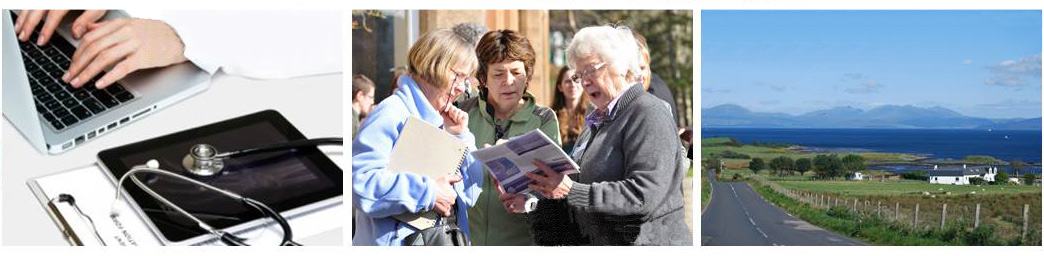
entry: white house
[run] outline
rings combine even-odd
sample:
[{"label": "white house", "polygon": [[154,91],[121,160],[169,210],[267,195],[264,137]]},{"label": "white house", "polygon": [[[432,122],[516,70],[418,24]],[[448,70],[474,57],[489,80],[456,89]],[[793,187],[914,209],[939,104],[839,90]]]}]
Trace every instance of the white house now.
[{"label": "white house", "polygon": [[1022,179],[1018,177],[1009,177],[1008,180],[1009,183],[1014,183],[1020,185],[1022,184]]},{"label": "white house", "polygon": [[849,181],[850,180],[859,181],[864,180],[864,177],[862,173],[860,172],[855,172],[848,176]]},{"label": "white house", "polygon": [[995,176],[998,170],[996,167],[986,166],[978,166],[968,167],[967,165],[955,166],[945,166],[941,168],[937,165],[932,168],[934,169],[927,172],[930,184],[942,184],[965,185],[971,184],[970,183],[971,178],[982,178],[984,181],[991,182],[995,181]]}]

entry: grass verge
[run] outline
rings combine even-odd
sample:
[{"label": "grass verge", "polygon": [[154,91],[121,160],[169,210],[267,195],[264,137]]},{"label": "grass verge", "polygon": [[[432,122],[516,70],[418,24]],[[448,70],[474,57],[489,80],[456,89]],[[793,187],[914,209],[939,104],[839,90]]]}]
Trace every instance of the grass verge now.
[{"label": "grass verge", "polygon": [[832,207],[828,209],[818,209],[777,192],[768,186],[755,181],[749,181],[755,190],[769,201],[788,212],[807,222],[839,234],[857,238],[865,242],[876,245],[1031,245],[1032,237],[1024,241],[1018,239],[1004,240],[996,237],[993,231],[994,227],[987,225],[983,225],[978,228],[962,228],[958,225],[944,229],[930,229],[926,230],[914,229],[905,224],[890,221],[871,215],[860,215],[841,207]]}]

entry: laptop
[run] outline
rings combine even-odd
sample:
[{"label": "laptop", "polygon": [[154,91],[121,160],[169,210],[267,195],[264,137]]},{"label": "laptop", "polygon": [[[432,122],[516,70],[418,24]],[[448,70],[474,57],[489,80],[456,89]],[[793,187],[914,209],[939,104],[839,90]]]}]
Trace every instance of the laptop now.
[{"label": "laptop", "polygon": [[[27,42],[20,42],[14,32],[14,24],[18,14],[11,10],[2,10],[3,55],[2,108],[4,117],[38,150],[50,154],[57,154],[68,151],[173,104],[205,90],[209,84],[210,75],[194,65],[187,62],[165,67],[137,71],[104,89],[96,89],[93,83],[105,73],[103,72],[80,88],[75,89],[61,79],[79,42],[72,39],[70,27],[78,12],[67,15],[48,44],[39,47],[35,44],[39,26]],[[130,17],[124,11],[108,11],[101,21]]]}]

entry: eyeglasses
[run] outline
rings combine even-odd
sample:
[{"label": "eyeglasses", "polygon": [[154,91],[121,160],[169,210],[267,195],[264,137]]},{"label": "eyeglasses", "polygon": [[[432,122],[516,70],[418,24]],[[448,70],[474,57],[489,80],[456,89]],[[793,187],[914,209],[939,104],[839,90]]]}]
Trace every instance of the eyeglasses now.
[{"label": "eyeglasses", "polygon": [[581,83],[582,81],[585,77],[589,77],[596,71],[602,68],[607,63],[603,62],[601,62],[582,70],[581,70],[577,72],[571,77],[571,81],[575,83]]},{"label": "eyeglasses", "polygon": [[464,82],[464,86],[470,88],[470,76],[466,75],[466,74],[454,71],[454,77],[451,86],[455,86],[458,82],[461,78]]}]

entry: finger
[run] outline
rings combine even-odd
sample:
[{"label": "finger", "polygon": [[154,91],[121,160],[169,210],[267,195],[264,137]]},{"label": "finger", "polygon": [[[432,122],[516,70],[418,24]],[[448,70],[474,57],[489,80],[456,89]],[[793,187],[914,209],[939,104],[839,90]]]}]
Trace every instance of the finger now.
[{"label": "finger", "polygon": [[548,182],[548,178],[542,175],[538,174],[534,172],[529,172],[524,174],[525,176],[526,177],[530,179],[539,184],[543,184]]},{"label": "finger", "polygon": [[87,25],[92,24],[99,20],[103,17],[107,10],[86,10],[74,21],[72,29],[74,38],[79,39],[87,32]]},{"label": "finger", "polygon": [[27,41],[32,33],[33,33],[35,29],[46,12],[47,11],[38,10],[34,11],[31,11],[28,16],[23,25],[22,30],[19,35],[19,39],[22,41]]},{"label": "finger", "polygon": [[70,11],[67,10],[54,10],[46,13],[46,19],[38,37],[37,45],[43,45],[48,42],[62,20],[65,15]]},{"label": "finger", "polygon": [[503,195],[507,194],[505,190],[504,190],[499,182],[500,181],[498,181],[494,179],[494,184],[496,188],[499,193],[499,194]]},{"label": "finger", "polygon": [[25,21],[29,15],[32,11],[33,10],[24,10],[19,13],[17,20],[16,18],[16,20],[14,28],[16,35],[20,35],[21,30]]},{"label": "finger", "polygon": [[545,197],[550,197],[548,193],[544,190],[544,188],[538,185],[534,184],[530,184],[529,186],[528,184],[528,188],[534,191],[538,191],[539,193]]},{"label": "finger", "polygon": [[119,80],[125,77],[130,73],[137,70],[137,68],[133,66],[130,60],[125,59],[116,64],[112,69],[99,79],[97,81],[95,85],[97,89],[103,89],[114,83]]},{"label": "finger", "polygon": [[92,60],[88,66],[81,72],[75,76],[70,83],[75,87],[78,88],[85,84],[88,81],[106,68],[113,65],[118,62],[123,60],[132,53],[136,47],[131,43],[123,43],[106,50],[98,54],[98,57]]},{"label": "finger", "polygon": [[[80,74],[87,66],[96,61],[100,54],[118,46],[115,46],[130,38],[133,32],[114,33],[108,36],[90,40],[85,39],[81,45],[73,55],[69,69],[66,74],[62,77],[63,81],[69,82],[71,84],[77,84],[71,81]],[[135,43],[125,42],[123,47],[128,47],[132,46],[136,48]]]},{"label": "finger", "polygon": [[443,204],[436,203],[436,211],[444,215],[444,216],[448,216],[448,208]]},{"label": "finger", "polygon": [[74,62],[81,55],[85,53],[85,48],[90,45],[117,32],[127,24],[123,18],[121,20],[92,24],[87,25],[88,32],[83,36],[81,45],[73,55]]},{"label": "finger", "polygon": [[449,184],[453,184],[457,182],[462,181],[462,176],[456,174],[452,174],[447,181]]}]

